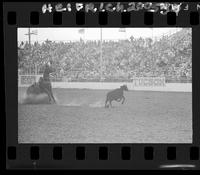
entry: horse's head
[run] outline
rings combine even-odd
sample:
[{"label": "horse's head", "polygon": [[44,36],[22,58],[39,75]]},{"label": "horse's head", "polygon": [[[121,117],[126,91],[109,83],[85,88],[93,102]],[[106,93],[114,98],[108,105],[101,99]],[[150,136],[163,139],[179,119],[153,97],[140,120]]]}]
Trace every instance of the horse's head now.
[{"label": "horse's head", "polygon": [[124,85],[120,86],[120,88],[124,91],[128,91],[127,85]]}]

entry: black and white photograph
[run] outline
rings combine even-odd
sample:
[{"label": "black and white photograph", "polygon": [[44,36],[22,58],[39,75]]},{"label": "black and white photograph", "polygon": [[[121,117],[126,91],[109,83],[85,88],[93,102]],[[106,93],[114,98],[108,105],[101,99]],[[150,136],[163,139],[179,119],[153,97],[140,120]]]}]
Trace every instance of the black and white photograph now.
[{"label": "black and white photograph", "polygon": [[169,27],[141,28],[78,28],[60,27],[42,28],[17,28],[18,60],[18,143],[95,143],[192,143],[193,139],[192,116],[192,28]]}]

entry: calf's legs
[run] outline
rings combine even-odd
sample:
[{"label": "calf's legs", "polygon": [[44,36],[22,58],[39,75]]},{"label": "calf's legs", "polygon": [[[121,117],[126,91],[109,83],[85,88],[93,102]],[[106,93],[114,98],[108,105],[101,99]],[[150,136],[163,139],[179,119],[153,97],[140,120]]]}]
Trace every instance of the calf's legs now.
[{"label": "calf's legs", "polygon": [[125,100],[125,97],[123,95],[122,99],[123,99],[121,104],[123,104]]},{"label": "calf's legs", "polygon": [[[113,107],[112,106],[112,102],[113,101],[106,99],[105,104],[105,108]],[[109,104],[107,104],[108,102],[109,100]]]},{"label": "calf's legs", "polygon": [[108,100],[106,98],[105,104],[105,108],[109,107],[107,104]]}]

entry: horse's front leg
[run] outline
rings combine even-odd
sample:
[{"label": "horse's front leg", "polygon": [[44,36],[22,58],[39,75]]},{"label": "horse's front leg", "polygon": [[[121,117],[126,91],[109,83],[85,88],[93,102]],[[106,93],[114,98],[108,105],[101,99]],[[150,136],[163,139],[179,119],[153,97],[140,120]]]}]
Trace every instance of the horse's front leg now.
[{"label": "horse's front leg", "polygon": [[44,88],[44,90],[47,94],[49,98],[50,103],[51,102],[55,102],[54,103],[56,102],[52,92],[52,89],[51,84],[44,84],[43,90]]},{"label": "horse's front leg", "polygon": [[49,101],[50,103],[52,100],[51,92],[46,88],[41,88],[43,89],[43,93],[44,92],[48,95]]},{"label": "horse's front leg", "polygon": [[51,92],[50,91],[46,89],[46,92],[49,98],[49,102],[50,102],[54,101],[52,99]]},{"label": "horse's front leg", "polygon": [[56,101],[53,95],[52,91],[50,91],[51,98],[52,98],[54,103],[56,103]]},{"label": "horse's front leg", "polygon": [[52,88],[51,84],[49,87],[50,95],[53,100],[54,103],[56,103],[56,101],[53,95]]}]

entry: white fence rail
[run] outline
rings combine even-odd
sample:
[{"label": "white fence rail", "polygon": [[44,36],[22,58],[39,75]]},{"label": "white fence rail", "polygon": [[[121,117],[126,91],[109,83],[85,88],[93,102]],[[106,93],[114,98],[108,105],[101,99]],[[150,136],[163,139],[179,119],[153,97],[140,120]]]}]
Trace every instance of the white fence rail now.
[{"label": "white fence rail", "polygon": [[[153,78],[146,79],[148,78],[133,79],[133,82],[83,82],[52,82],[52,87],[55,88],[82,89],[112,89],[119,88],[121,85],[126,84],[129,90],[148,91],[156,91],[175,92],[192,92],[192,83],[165,83],[163,77],[160,78],[156,78],[151,79]],[[35,82],[37,82],[42,75],[19,75],[18,80],[18,87],[27,87],[34,83]]]},{"label": "white fence rail", "polygon": [[129,90],[149,91],[158,91],[175,92],[192,92],[192,83],[166,83],[165,86],[156,86],[152,87],[136,86],[135,87],[133,83],[118,82],[116,83],[104,82],[53,82],[52,84],[53,88],[67,88],[71,89],[75,88],[80,89],[112,89],[119,88],[121,85],[126,84]]},{"label": "white fence rail", "polygon": [[33,74],[34,75],[18,75],[18,86],[20,87],[24,87],[29,86],[35,82],[38,82],[39,78],[43,76],[41,73],[41,75],[37,75]]}]

